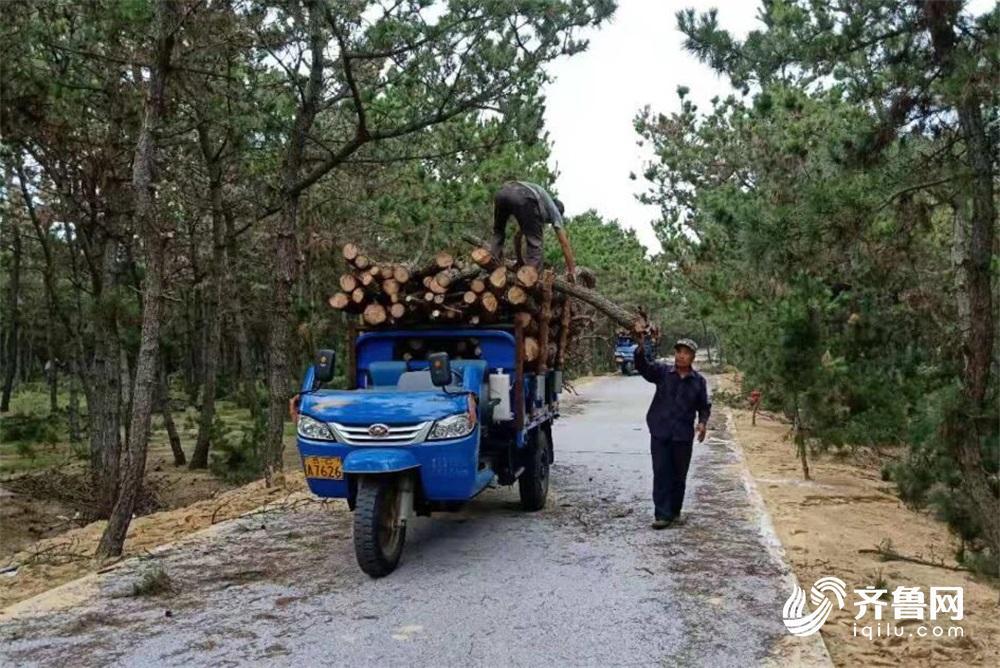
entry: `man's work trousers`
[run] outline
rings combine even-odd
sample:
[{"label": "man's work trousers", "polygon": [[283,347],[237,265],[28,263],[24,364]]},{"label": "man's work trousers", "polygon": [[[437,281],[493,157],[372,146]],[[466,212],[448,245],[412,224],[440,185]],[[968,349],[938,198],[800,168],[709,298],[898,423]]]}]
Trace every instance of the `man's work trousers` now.
[{"label": "man's work trousers", "polygon": [[494,224],[491,251],[495,257],[502,258],[507,222],[511,215],[516,219],[526,244],[524,263],[541,270],[543,241],[543,223],[540,212],[540,206],[531,190],[517,183],[510,183],[504,185],[496,194],[494,202]]},{"label": "man's work trousers", "polygon": [[685,492],[686,480],[693,449],[693,442],[669,440],[651,437],[651,449],[654,479],[653,480],[653,497],[656,519],[674,520],[680,516]]}]

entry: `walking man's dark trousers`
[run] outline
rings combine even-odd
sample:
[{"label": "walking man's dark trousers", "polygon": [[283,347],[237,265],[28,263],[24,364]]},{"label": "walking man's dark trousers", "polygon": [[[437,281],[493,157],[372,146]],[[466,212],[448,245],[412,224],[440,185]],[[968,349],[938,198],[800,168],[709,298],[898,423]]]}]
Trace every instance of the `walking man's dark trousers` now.
[{"label": "walking man's dark trousers", "polygon": [[646,380],[656,385],[656,391],[647,415],[647,423],[651,436],[651,450],[653,469],[653,497],[656,519],[672,521],[680,516],[683,504],[687,476],[693,449],[695,417],[700,424],[707,423],[711,409],[706,379],[692,368],[683,379],[674,366],[647,360],[642,344],[635,352],[636,368]]}]

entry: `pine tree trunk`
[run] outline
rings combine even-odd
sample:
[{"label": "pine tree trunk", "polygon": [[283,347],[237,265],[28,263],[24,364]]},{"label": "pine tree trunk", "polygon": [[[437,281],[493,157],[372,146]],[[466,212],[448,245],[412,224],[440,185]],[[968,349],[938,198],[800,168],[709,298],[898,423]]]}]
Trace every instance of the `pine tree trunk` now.
[{"label": "pine tree trunk", "polygon": [[169,390],[169,381],[166,362],[161,364],[157,393],[158,406],[161,413],[174,459],[175,466],[182,466],[186,464],[186,457],[182,447],[181,440],[172,415]]},{"label": "pine tree trunk", "polygon": [[[0,404],[0,413],[9,411],[10,400],[13,389],[18,367],[19,311],[22,247],[18,219],[8,207],[7,226],[10,233],[11,255],[8,270],[7,301],[4,318],[7,322],[6,341],[4,364],[4,379]],[[8,167],[6,177],[7,193],[12,192],[12,170]]]},{"label": "pine tree trunk", "polygon": [[71,369],[68,382],[69,384],[69,398],[67,410],[67,418],[69,437],[71,444],[78,444],[82,439],[79,416],[80,416],[79,388],[79,375],[76,361],[71,362]]},{"label": "pine tree trunk", "polygon": [[[995,336],[993,312],[993,291],[991,264],[997,220],[994,164],[996,148],[984,121],[979,87],[970,82],[958,91],[956,109],[965,149],[965,160],[969,169],[971,209],[967,242],[962,253],[957,280],[965,282],[955,286],[967,295],[959,298],[959,310],[968,312],[968,321],[960,323],[963,366],[962,380],[962,402],[946,420],[945,435],[963,474],[963,488],[971,500],[973,511],[981,525],[994,557],[1000,562],[1000,501],[983,462],[981,443],[992,427],[983,420],[991,412],[987,403]],[[927,2],[922,5],[923,18],[931,37],[936,62],[946,74],[956,71],[955,48],[957,41],[955,26],[961,4]]]},{"label": "pine tree trunk", "polygon": [[156,137],[164,114],[166,82],[174,38],[174,18],[176,7],[174,0],[159,0],[155,7],[156,44],[155,63],[151,68],[144,118],[135,152],[132,183],[135,201],[135,228],[143,237],[146,254],[146,270],[144,279],[142,325],[133,392],[133,403],[124,471],[115,504],[97,550],[97,556],[103,559],[120,556],[144,476],[151,416],[159,369],[159,338],[163,307],[163,293],[167,245],[172,235],[170,217],[158,217],[154,198],[155,176],[154,172],[157,150]]},{"label": "pine tree trunk", "polygon": [[90,462],[92,482],[97,502],[97,515],[107,517],[114,503],[119,478],[121,449],[120,374],[121,350],[116,317],[111,304],[115,287],[118,244],[114,239],[105,238],[102,256],[102,266],[97,299],[101,306],[92,322],[94,346],[93,355],[87,372],[88,382],[84,384],[88,408],[88,428],[90,436]]},{"label": "pine tree trunk", "polygon": [[203,156],[210,174],[209,193],[211,208],[213,259],[210,274],[209,296],[205,304],[205,318],[207,325],[206,347],[204,353],[204,379],[199,427],[195,448],[190,461],[190,469],[207,468],[211,431],[215,417],[215,405],[218,373],[221,351],[221,307],[224,292],[223,279],[226,267],[226,249],[224,227],[221,168],[208,136],[208,129],[203,125],[198,128],[199,139]]},{"label": "pine tree trunk", "polygon": [[[283,431],[288,402],[293,393],[290,383],[291,371],[289,355],[292,343],[291,297],[298,271],[297,229],[301,187],[299,180],[308,134],[318,112],[322,90],[325,39],[321,29],[322,16],[319,3],[307,1],[311,61],[308,82],[290,134],[282,169],[281,209],[272,236],[273,263],[272,270],[274,276],[268,350],[268,421],[263,456],[264,473],[267,484],[282,484]],[[355,266],[362,269],[368,267],[358,256],[354,260]]]}]

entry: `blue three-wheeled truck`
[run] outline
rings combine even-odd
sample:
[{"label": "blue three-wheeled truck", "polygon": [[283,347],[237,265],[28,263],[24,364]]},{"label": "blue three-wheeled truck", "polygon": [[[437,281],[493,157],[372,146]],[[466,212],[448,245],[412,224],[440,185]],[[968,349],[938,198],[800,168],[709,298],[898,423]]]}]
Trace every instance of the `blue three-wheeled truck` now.
[{"label": "blue three-wheeled truck", "polygon": [[408,520],[414,515],[428,516],[435,511],[456,511],[495,481],[508,486],[518,481],[521,503],[525,511],[537,511],[545,505],[553,456],[551,423],[558,417],[558,399],[562,384],[561,372],[526,373],[523,350],[524,335],[518,325],[464,329],[349,330],[347,346],[347,390],[322,389],[334,376],[334,352],[324,349],[304,375],[298,407],[297,443],[308,485],[318,497],[345,498],[354,513],[354,545],[359,566],[371,577],[385,576],[396,568],[403,548]]}]

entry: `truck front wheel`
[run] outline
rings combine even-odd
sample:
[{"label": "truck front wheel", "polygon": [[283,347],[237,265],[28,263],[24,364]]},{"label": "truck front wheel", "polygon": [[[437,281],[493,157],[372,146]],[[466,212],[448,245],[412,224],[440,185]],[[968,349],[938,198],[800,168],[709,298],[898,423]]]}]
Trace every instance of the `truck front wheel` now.
[{"label": "truck front wheel", "polygon": [[527,448],[525,465],[524,470],[519,478],[519,488],[520,498],[523,510],[531,512],[541,510],[545,505],[549,484],[550,443],[545,429],[535,428],[533,441]]},{"label": "truck front wheel", "polygon": [[382,577],[389,574],[397,567],[405,540],[405,525],[398,519],[399,507],[400,481],[397,477],[381,476],[367,476],[360,479],[357,493],[353,532],[356,557],[360,567],[365,573],[374,578]]}]

